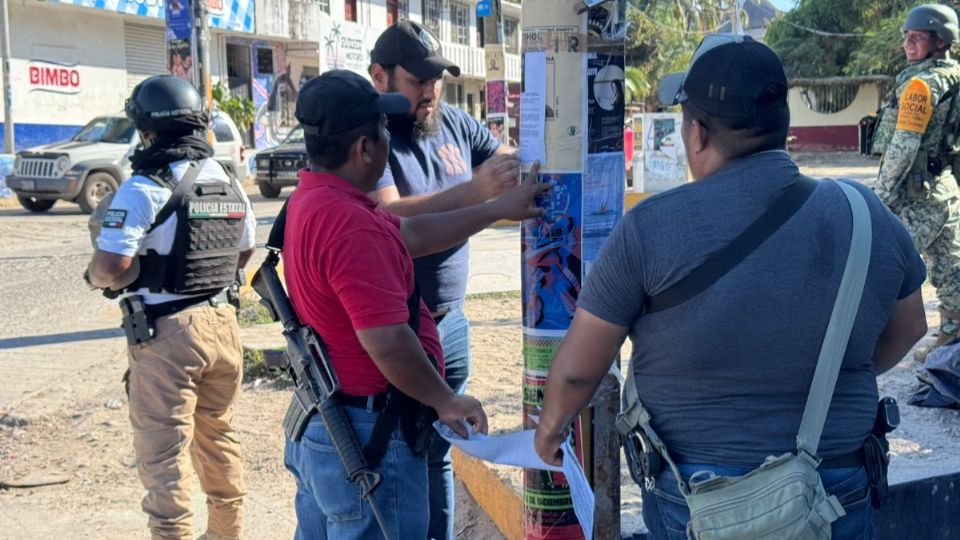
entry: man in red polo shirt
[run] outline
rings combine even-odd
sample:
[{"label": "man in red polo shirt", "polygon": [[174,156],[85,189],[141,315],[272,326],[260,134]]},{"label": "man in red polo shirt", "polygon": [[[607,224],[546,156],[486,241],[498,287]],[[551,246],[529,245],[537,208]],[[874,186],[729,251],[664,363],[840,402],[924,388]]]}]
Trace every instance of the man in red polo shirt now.
[{"label": "man in red polo shirt", "polygon": [[[388,384],[437,411],[439,419],[466,437],[468,423],[476,433],[487,431],[486,415],[476,398],[454,393],[442,380],[443,360],[436,327],[415,286],[412,258],[448,249],[498,219],[520,220],[543,214],[534,202],[537,195],[549,189],[549,185],[535,183],[539,167],[532,168],[529,182],[505,192],[497,200],[454,211],[401,219],[381,209],[367,196],[383,173],[390,147],[385,115],[409,110],[410,103],[401,94],[379,94],[368,81],[351,72],[335,69],[305,84],[298,98],[296,116],[303,127],[311,168],[300,172],[300,184],[288,203],[283,258],[286,284],[297,315],[323,338],[341,386],[339,398],[362,446],[370,439]],[[322,420],[314,414],[300,441],[286,441],[285,464],[297,479],[297,539],[361,539],[380,537],[379,526],[369,510],[364,508],[358,487],[347,479]],[[394,538],[426,538],[428,518],[426,456],[414,454],[395,427],[388,449],[377,470],[383,478],[374,494]],[[408,301],[414,299],[420,324],[414,324]],[[436,359],[440,372],[431,365],[430,358]]]}]

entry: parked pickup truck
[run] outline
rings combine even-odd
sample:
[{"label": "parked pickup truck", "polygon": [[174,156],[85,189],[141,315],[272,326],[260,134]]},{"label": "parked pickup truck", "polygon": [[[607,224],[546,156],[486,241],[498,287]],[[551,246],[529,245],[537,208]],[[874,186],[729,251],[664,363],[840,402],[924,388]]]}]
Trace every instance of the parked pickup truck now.
[{"label": "parked pickup truck", "polygon": [[[132,122],[122,113],[96,117],[69,140],[31,148],[17,153],[14,164],[14,172],[6,177],[6,186],[15,192],[20,204],[31,212],[46,212],[59,200],[75,201],[85,213],[91,213],[104,196],[116,190],[121,182],[131,175],[130,157],[140,145],[140,138]],[[212,126],[214,137],[215,158],[235,175],[243,171],[244,149],[241,134],[229,116],[214,110]]]},{"label": "parked pickup truck", "polygon": [[303,132],[301,126],[297,125],[278,146],[265,150],[259,151],[253,159],[256,171],[256,181],[261,194],[266,198],[275,198],[279,196],[283,187],[296,186],[299,180],[298,173],[301,168],[307,167],[307,156]]}]

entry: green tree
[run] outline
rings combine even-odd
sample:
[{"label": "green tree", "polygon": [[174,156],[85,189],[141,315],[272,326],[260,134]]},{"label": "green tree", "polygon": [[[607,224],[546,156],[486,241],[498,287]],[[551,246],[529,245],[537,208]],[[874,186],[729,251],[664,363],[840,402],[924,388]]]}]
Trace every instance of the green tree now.
[{"label": "green tree", "polygon": [[854,53],[862,45],[863,37],[841,37],[833,35],[825,35],[807,30],[812,29],[829,34],[854,34],[860,32],[862,20],[861,9],[853,2],[837,2],[833,0],[800,0],[797,7],[772,23],[766,34],[766,42],[780,57],[788,78],[805,77],[827,77],[840,75]]},{"label": "green tree", "polygon": [[[925,2],[918,0],[852,0],[848,2],[838,2],[831,0],[800,0],[797,7],[772,23],[767,33],[766,41],[780,56],[788,77],[825,77],[841,75],[894,75],[906,66],[902,48],[902,35],[900,28],[910,8]],[[942,2],[958,9],[960,1]]]},{"label": "green tree", "polygon": [[212,94],[216,107],[226,113],[231,118],[242,133],[247,131],[253,123],[256,111],[255,105],[252,100],[231,95],[228,89],[219,81],[212,89]]},{"label": "green tree", "polygon": [[[627,14],[629,21],[626,56],[627,72],[626,84],[631,102],[642,105],[643,109],[652,111],[661,108],[655,97],[658,82],[664,75],[686,69],[694,51],[705,33],[731,30],[730,22],[735,4],[733,0],[635,0],[629,4]],[[746,14],[741,13],[742,22],[746,24]]]}]

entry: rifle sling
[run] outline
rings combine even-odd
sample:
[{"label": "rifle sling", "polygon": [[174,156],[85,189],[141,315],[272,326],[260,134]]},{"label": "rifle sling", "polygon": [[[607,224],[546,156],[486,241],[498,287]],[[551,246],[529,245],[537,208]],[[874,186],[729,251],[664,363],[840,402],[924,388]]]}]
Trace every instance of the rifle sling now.
[{"label": "rifle sling", "polygon": [[[386,403],[375,422],[371,436],[363,450],[364,455],[371,469],[378,468],[389,447],[389,442],[394,431],[400,427],[401,420],[410,412],[412,399],[401,392],[391,384],[388,389]],[[282,252],[284,243],[284,237],[289,197],[278,214],[271,229],[266,246],[268,250],[277,253]],[[414,289],[407,301],[408,313],[408,324],[415,334],[419,336],[420,320],[420,313],[419,308],[421,299],[419,283],[415,278],[414,283]],[[322,336],[314,329],[318,339],[322,340]]]}]

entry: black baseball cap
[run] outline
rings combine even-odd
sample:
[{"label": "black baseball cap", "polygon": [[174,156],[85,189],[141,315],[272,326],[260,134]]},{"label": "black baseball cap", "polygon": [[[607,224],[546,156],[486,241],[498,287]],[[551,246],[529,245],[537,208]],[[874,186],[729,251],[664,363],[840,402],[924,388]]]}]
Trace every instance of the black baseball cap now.
[{"label": "black baseball cap", "polygon": [[461,69],[443,56],[440,42],[433,33],[420,24],[407,20],[403,20],[386,29],[378,38],[371,53],[371,62],[385,66],[399,65],[412,74],[422,80],[429,80],[437,77],[445,70],[459,78]]},{"label": "black baseball cap", "polygon": [[345,70],[330,70],[303,85],[297,99],[295,116],[300,123],[305,134],[322,137],[332,136],[360,126],[375,116],[381,114],[399,114],[409,111],[411,104],[407,98],[397,93],[380,94],[367,79],[351,71]]},{"label": "black baseball cap", "polygon": [[788,84],[780,59],[770,48],[748,36],[739,34],[710,34],[703,39],[694,54],[688,71],[668,75],[661,80],[657,93],[659,101],[666,106],[690,102],[708,114],[714,116],[728,118],[754,119],[780,111],[787,106]]}]

